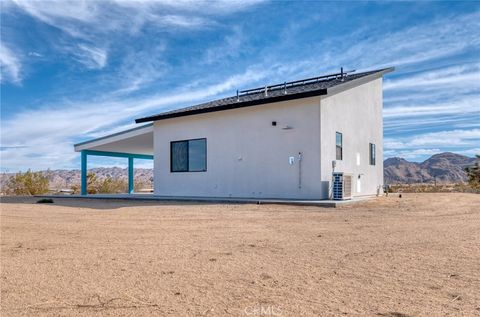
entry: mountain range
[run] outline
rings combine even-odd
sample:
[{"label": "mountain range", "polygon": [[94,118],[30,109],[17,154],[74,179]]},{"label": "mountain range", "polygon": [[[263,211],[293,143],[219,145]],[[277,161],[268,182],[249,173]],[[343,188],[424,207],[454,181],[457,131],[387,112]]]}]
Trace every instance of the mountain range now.
[{"label": "mountain range", "polygon": [[[384,161],[384,176],[385,184],[405,184],[428,183],[458,183],[467,181],[467,173],[464,171],[465,167],[473,165],[476,159],[454,153],[447,152],[436,154],[423,162],[410,162],[402,158],[397,157],[389,158]],[[52,170],[48,173],[50,181],[50,188],[55,189],[67,189],[80,183],[80,170]],[[127,172],[125,168],[115,167],[109,167],[107,168],[93,168],[88,171],[96,174],[97,178],[102,179],[108,177],[127,180]],[[135,169],[135,182],[143,185],[140,187],[153,188],[153,169]],[[4,188],[6,182],[12,173],[5,174],[0,174],[0,188]]]},{"label": "mountain range", "polygon": [[464,168],[475,164],[476,158],[472,158],[465,156],[449,152],[443,152],[445,153],[435,154],[428,159],[420,163],[416,162],[410,162],[400,157],[389,158],[384,161],[384,178],[385,184],[402,184],[425,183],[455,183],[467,182],[467,175]]},{"label": "mountain range", "polygon": [[[52,170],[48,171],[41,171],[49,176],[49,187],[56,190],[65,189],[69,189],[74,185],[79,186],[81,174],[80,170]],[[89,173],[94,173],[99,180],[109,177],[115,179],[122,179],[127,181],[127,169],[119,167],[101,167],[99,168],[93,168],[88,170]],[[146,189],[153,188],[153,169],[137,168],[134,171],[135,182],[142,185],[141,187]],[[5,173],[0,175],[0,188],[3,188],[10,176],[14,175],[16,173]]]}]

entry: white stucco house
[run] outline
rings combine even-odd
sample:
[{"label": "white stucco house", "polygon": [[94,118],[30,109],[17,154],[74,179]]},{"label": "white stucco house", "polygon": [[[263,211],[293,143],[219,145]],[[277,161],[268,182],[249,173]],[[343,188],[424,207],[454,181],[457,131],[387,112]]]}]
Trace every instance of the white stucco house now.
[{"label": "white stucco house", "polygon": [[148,123],[136,128],[77,144],[74,150],[82,153],[82,195],[87,193],[86,183],[87,157],[91,155],[103,155],[129,158],[129,190],[133,193],[133,159],[154,159],[154,194],[160,196],[247,198],[311,199],[317,200],[331,198],[335,191],[335,181],[343,172],[345,196],[378,195],[383,184],[383,159],[382,78],[386,73],[393,72],[393,67],[360,73],[343,72],[237,92],[234,96],[137,119],[135,123]]}]

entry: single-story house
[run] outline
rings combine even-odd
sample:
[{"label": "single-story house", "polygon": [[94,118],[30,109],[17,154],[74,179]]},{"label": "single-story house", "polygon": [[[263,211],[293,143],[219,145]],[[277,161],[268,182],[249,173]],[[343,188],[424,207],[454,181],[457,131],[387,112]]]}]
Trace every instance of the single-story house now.
[{"label": "single-story house", "polygon": [[392,72],[395,68],[385,68],[361,73],[343,71],[333,74],[240,91],[229,97],[136,119],[136,123],[148,123],[139,127],[74,145],[76,150],[82,154],[82,194],[87,194],[87,156],[93,155],[124,157],[129,159],[129,191],[133,193],[133,159],[154,159],[154,195],[163,196],[246,198],[322,199],[380,194],[383,183],[383,158],[382,79],[384,74]]}]

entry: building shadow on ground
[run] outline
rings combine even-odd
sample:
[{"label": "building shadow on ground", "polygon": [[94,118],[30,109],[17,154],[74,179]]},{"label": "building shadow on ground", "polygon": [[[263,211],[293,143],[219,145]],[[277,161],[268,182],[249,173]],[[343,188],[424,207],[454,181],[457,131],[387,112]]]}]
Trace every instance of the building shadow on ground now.
[{"label": "building shadow on ground", "polygon": [[158,201],[141,200],[117,199],[82,198],[51,198],[54,203],[45,203],[41,204],[36,202],[44,198],[41,197],[26,196],[0,196],[0,203],[3,205],[1,209],[5,208],[5,204],[21,204],[61,206],[75,208],[85,208],[99,210],[109,210],[130,207],[139,207],[146,206],[144,207],[159,206],[176,206],[203,205],[223,205],[220,203],[193,201],[176,201],[172,200]]}]

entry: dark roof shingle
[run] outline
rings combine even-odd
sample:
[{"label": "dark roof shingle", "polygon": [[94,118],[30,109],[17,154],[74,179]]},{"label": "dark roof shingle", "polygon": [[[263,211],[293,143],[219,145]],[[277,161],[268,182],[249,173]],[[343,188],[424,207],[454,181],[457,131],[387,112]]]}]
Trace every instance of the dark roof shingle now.
[{"label": "dark roof shingle", "polygon": [[325,79],[314,80],[310,79],[296,81],[291,84],[290,83],[275,85],[265,95],[265,90],[256,89],[252,92],[249,92],[235,96],[219,99],[196,105],[179,109],[173,110],[150,116],[136,119],[136,123],[155,121],[164,119],[225,110],[257,105],[281,101],[303,98],[322,95],[326,95],[329,89],[339,85],[354,81],[363,77],[379,73],[384,74],[393,71],[393,67],[365,72],[359,73],[348,74],[342,78],[339,74],[328,75]]}]

